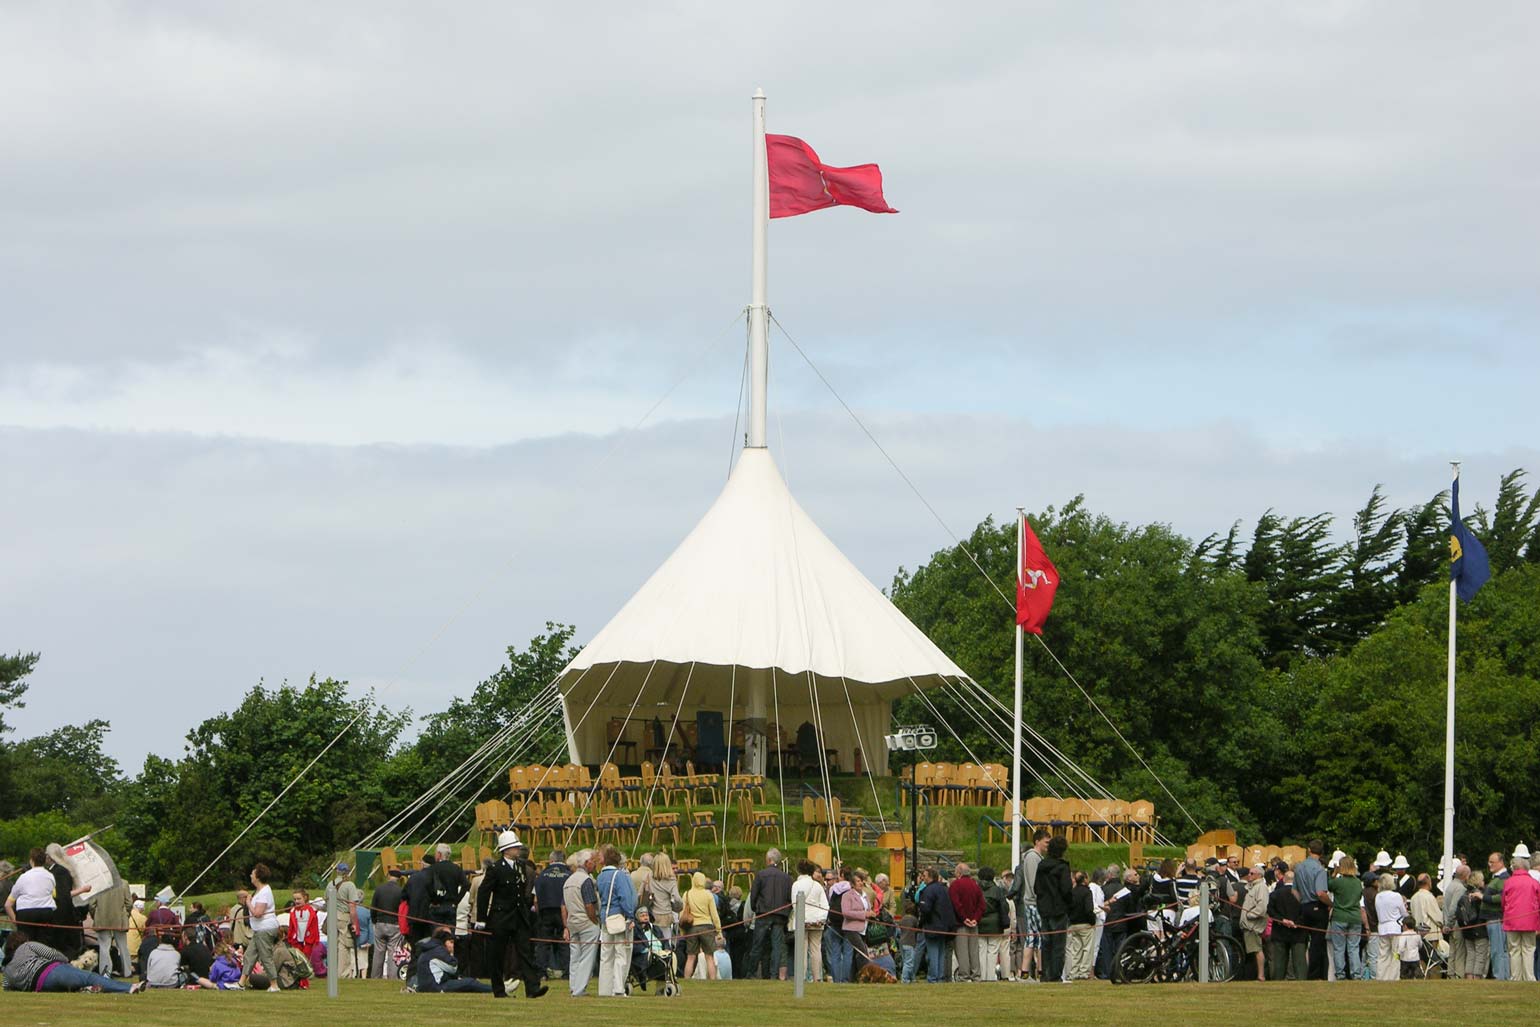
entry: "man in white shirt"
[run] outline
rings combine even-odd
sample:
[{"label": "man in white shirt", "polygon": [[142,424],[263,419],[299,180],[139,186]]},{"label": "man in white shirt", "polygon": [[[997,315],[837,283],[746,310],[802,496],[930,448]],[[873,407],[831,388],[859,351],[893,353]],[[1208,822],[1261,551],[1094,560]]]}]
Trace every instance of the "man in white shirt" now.
[{"label": "man in white shirt", "polygon": [[25,928],[32,940],[51,945],[54,939],[52,926],[55,919],[56,904],[55,900],[56,880],[46,866],[46,852],[41,848],[32,848],[29,854],[30,867],[15,882],[5,904],[8,917]]},{"label": "man in white shirt", "polygon": [[829,913],[828,899],[821,882],[812,877],[818,867],[805,857],[797,862],[798,875],[791,885],[791,900],[794,910],[799,896],[804,897],[804,926],[811,978],[814,982],[823,980],[822,965],[822,940]]}]

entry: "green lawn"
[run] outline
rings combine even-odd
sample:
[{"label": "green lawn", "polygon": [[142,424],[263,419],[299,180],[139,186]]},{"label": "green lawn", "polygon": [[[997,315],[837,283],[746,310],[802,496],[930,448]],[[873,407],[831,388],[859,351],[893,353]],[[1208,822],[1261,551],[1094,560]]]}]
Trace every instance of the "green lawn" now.
[{"label": "green lawn", "polygon": [[574,1024],[633,1022],[732,1025],[812,1013],[831,1022],[918,1024],[1017,1024],[1041,1016],[1053,1024],[1214,1023],[1345,1027],[1354,1024],[1520,1024],[1532,1018],[1540,993],[1534,985],[1490,982],[1312,983],[1114,986],[1098,982],[1055,987],[1003,983],[936,986],[809,986],[809,996],[798,1003],[789,986],[767,982],[686,983],[684,995],[671,999],[638,994],[625,1001],[569,998],[557,981],[548,995],[536,1001],[520,998],[494,1003],[489,996],[405,995],[387,982],[343,982],[341,998],[328,1004],[323,981],[311,992],[267,993],[169,992],[136,996],[0,994],[0,1024],[175,1025],[237,1027],[270,1027],[274,1023],[394,1023],[462,1025],[490,1021]]}]

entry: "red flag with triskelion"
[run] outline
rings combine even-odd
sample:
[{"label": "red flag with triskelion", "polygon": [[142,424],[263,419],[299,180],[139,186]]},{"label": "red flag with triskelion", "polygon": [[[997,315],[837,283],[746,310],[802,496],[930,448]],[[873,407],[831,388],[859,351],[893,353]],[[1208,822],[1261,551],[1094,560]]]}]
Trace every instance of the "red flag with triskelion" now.
[{"label": "red flag with triskelion", "polygon": [[1047,556],[1029,522],[1022,518],[1024,541],[1017,593],[1017,622],[1025,631],[1039,635],[1051,609],[1059,579],[1059,575],[1053,563]]},{"label": "red flag with triskelion", "polygon": [[853,206],[876,213],[897,213],[883,198],[881,170],[875,163],[848,167],[834,167],[823,164],[814,150],[802,140],[791,136],[767,134],[765,138],[769,181],[769,218],[794,216],[836,205]]}]

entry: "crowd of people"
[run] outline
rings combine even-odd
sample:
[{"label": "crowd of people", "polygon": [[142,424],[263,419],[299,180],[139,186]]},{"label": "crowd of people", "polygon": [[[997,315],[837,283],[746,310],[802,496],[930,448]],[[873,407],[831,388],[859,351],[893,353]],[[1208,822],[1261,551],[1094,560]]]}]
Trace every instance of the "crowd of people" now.
[{"label": "crowd of people", "polygon": [[1136,931],[1177,926],[1196,914],[1205,881],[1217,935],[1234,937],[1245,957],[1240,976],[1263,981],[1424,977],[1432,966],[1448,977],[1535,980],[1539,972],[1540,872],[1521,843],[1511,857],[1492,853],[1483,872],[1460,856],[1447,880],[1413,872],[1406,858],[1380,851],[1361,875],[1355,858],[1311,840],[1305,860],[1236,866],[1226,859],[1074,871],[1065,838],[1038,828],[1018,865],[999,872],[988,866],[926,867],[906,890],[858,866],[819,867],[804,857],[788,870],[779,851],[771,848],[747,891],[696,872],[682,883],[667,852],[644,853],[631,867],[614,844],[572,853],[556,850],[539,869],[513,831],[499,836],[498,857],[467,873],[441,844],[416,867],[393,870],[367,899],[343,862],[334,869],[337,952],[328,953],[325,902],[296,887],[280,911],[267,866],[256,865],[232,907],[212,915],[195,901],[180,918],[169,887],[146,901],[120,885],[87,897],[58,846],[33,850],[27,870],[7,876],[4,986],[16,990],[136,992],[149,988],[301,989],[323,975],[401,979],[411,992],[543,996],[550,980],[563,979],[571,995],[622,997],[635,988],[685,979],[787,979],[792,972],[796,908],[801,906],[809,982],[1070,982],[1112,977],[1121,941]]}]

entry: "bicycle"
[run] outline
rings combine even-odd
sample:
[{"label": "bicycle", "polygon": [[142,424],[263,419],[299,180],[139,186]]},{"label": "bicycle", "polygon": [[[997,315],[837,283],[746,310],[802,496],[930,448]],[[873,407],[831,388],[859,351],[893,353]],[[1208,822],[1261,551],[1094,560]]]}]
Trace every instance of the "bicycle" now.
[{"label": "bicycle", "polygon": [[[1159,914],[1151,918],[1154,928],[1135,932],[1122,941],[1114,956],[1111,978],[1113,983],[1160,983],[1198,980],[1199,922],[1197,917],[1173,929]],[[1243,951],[1234,938],[1216,935],[1211,918],[1208,956],[1210,981],[1221,983],[1233,980],[1243,960]]]}]

